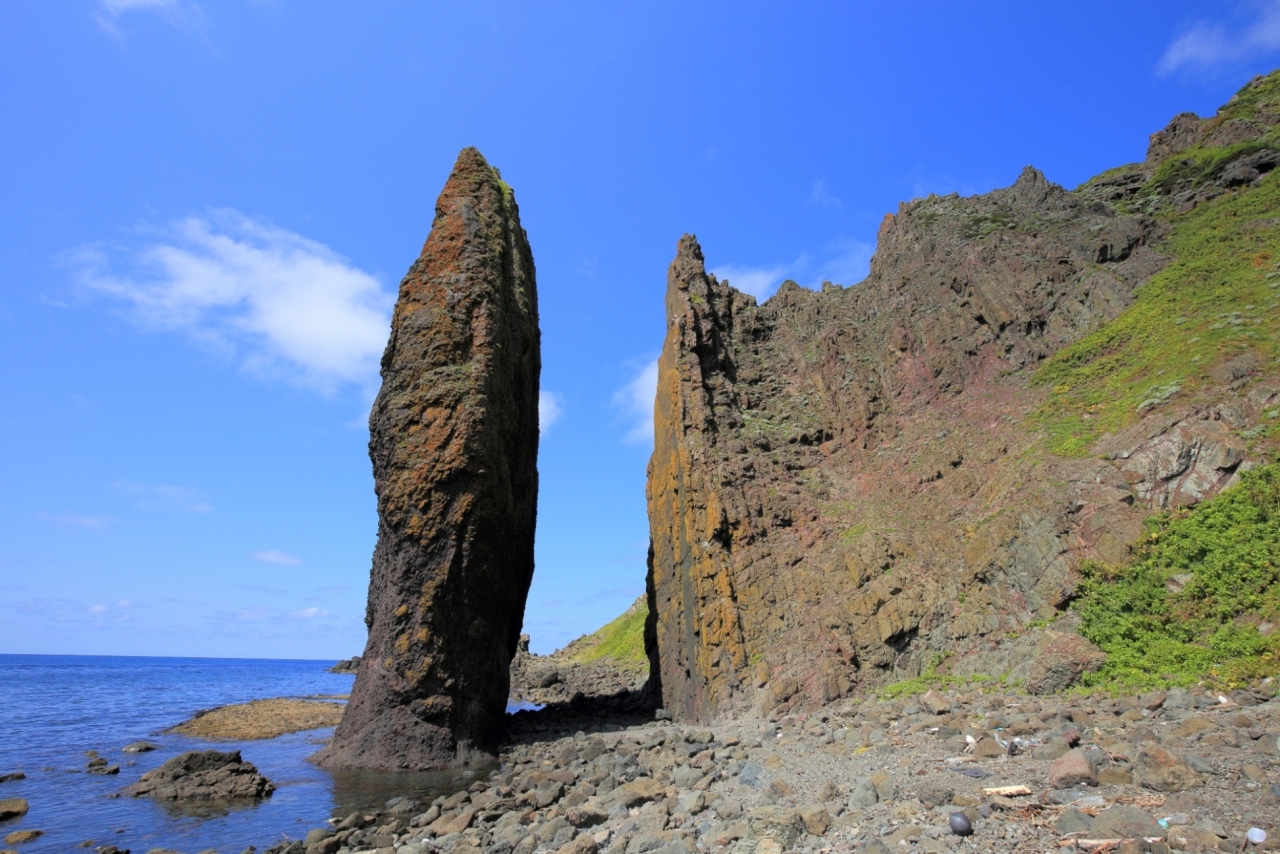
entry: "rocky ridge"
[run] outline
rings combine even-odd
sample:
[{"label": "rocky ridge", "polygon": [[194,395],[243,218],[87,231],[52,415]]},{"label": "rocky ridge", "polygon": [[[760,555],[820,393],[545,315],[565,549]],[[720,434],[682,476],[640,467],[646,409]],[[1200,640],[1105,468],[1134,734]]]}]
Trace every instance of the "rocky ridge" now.
[{"label": "rocky ridge", "polygon": [[475,753],[493,749],[501,737],[511,658],[515,653],[532,572],[537,486],[539,335],[534,263],[511,189],[475,148],[463,149],[437,202],[433,226],[419,257],[402,281],[382,366],[382,385],[370,416],[370,449],[380,518],[366,613],[369,636],[346,712],[332,742],[315,757],[321,765],[389,770],[437,768],[464,762]]},{"label": "rocky ridge", "polygon": [[[1098,650],[1076,635],[1069,605],[1083,560],[1121,563],[1153,510],[1194,504],[1233,483],[1239,472],[1265,458],[1271,445],[1257,443],[1280,393],[1280,375],[1265,336],[1251,345],[1240,311],[1213,326],[1235,325],[1242,339],[1219,345],[1192,395],[1177,383],[1157,380],[1148,398],[1077,452],[1061,452],[1045,440],[1043,408],[1071,383],[1037,384],[1038,366],[1121,318],[1143,287],[1172,263],[1170,236],[1188,212],[1260,190],[1280,156],[1273,134],[1280,106],[1275,76],[1255,81],[1214,119],[1180,117],[1152,138],[1148,161],[1104,174],[1072,193],[1028,166],[1010,188],[971,198],[933,196],[903,204],[882,223],[869,277],[852,288],[826,283],[819,294],[786,282],[764,305],[708,273],[696,238],[682,237],[667,277],[667,337],[659,363],[654,450],[647,489],[651,530],[649,655],[665,707],[685,721],[702,722],[780,711],[812,711],[869,687],[931,671],[1001,675],[1042,691],[1057,690],[1099,661]],[[1257,285],[1271,266],[1274,222],[1258,219]],[[1165,317],[1165,337],[1179,334],[1173,317]],[[1089,425],[1097,404],[1075,423]],[[1035,630],[1050,622],[1057,638]]]}]

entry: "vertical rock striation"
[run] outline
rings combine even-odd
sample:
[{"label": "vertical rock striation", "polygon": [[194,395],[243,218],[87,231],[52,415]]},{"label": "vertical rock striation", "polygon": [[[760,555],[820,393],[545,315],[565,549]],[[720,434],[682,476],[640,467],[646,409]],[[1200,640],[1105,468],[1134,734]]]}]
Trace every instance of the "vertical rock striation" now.
[{"label": "vertical rock striation", "polygon": [[512,192],[475,148],[463,149],[438,200],[431,232],[419,257],[402,281],[382,366],[382,385],[370,417],[370,447],[379,511],[378,540],[373,559],[366,618],[370,634],[347,711],[330,744],[315,759],[324,766],[394,770],[439,768],[464,762],[477,751],[490,750],[501,731],[509,684],[509,663],[516,649],[533,569],[537,487],[539,332],[533,259]]},{"label": "vertical rock striation", "polygon": [[[666,340],[659,362],[654,448],[647,489],[651,531],[649,652],[664,704],[680,719],[698,721],[805,703],[816,706],[850,693],[854,686],[917,675],[940,653],[957,661],[991,651],[1011,630],[1055,614],[1071,595],[1071,567],[1082,557],[1111,556],[1139,532],[1142,510],[1120,469],[1093,458],[1037,466],[1024,455],[1032,443],[1020,425],[1038,398],[1021,370],[1117,316],[1132,300],[1133,291],[1164,263],[1147,245],[1160,226],[1061,189],[1028,166],[1012,187],[974,198],[934,197],[905,204],[882,224],[869,278],[855,287],[809,291],[788,282],[764,305],[707,273],[694,237],[683,236],[668,274]],[[1029,654],[971,666],[1003,673]]]}]

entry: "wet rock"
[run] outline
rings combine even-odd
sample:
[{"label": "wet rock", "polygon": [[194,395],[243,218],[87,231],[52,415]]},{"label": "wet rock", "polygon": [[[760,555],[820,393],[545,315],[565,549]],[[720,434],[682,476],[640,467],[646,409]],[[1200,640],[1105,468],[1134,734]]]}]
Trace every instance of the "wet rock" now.
[{"label": "wet rock", "polygon": [[1161,792],[1180,792],[1200,784],[1202,779],[1196,771],[1170,751],[1153,744],[1148,744],[1142,748],[1134,764],[1134,779],[1137,784]]},{"label": "wet rock", "polygon": [[331,673],[348,674],[357,673],[361,662],[361,656],[358,655],[346,660],[340,660],[327,670]]},{"label": "wet rock", "polygon": [[382,385],[370,416],[370,451],[378,500],[379,524],[366,615],[370,635],[346,712],[331,743],[314,758],[321,766],[400,770],[437,768],[466,762],[478,752],[494,750],[504,726],[512,657],[516,651],[528,588],[532,577],[537,491],[539,332],[533,259],[510,187],[474,148],[463,149],[436,204],[436,216],[421,254],[402,281],[382,367]]},{"label": "wet rock", "polygon": [[129,744],[122,748],[122,752],[127,753],[142,753],[156,750],[157,746],[149,742],[143,741],[137,741]]},{"label": "wet rock", "polygon": [[17,845],[31,842],[41,837],[45,833],[41,830],[35,829],[27,829],[9,833],[4,838],[5,845]]},{"label": "wet rock", "polygon": [[134,797],[148,797],[163,801],[207,800],[211,801],[256,800],[269,797],[275,789],[274,784],[260,774],[254,764],[242,761],[240,751],[223,752],[210,750],[187,752],[169,760],[159,767],[145,773],[138,781],[125,789],[124,794]]},{"label": "wet rock", "polygon": [[29,805],[26,799],[18,798],[10,798],[8,799],[0,799],[0,821],[20,817],[26,814],[29,809]]},{"label": "wet rock", "polygon": [[1056,789],[1068,789],[1082,784],[1089,785],[1097,785],[1098,779],[1095,769],[1084,752],[1080,750],[1070,750],[1054,761],[1049,770],[1049,784]]},{"label": "wet rock", "polygon": [[328,828],[316,828],[309,831],[303,839],[303,845],[309,847],[325,840],[333,836],[333,831]]},{"label": "wet rock", "polygon": [[25,779],[26,777],[25,773],[21,772],[12,772],[6,774],[0,775],[0,783]]}]

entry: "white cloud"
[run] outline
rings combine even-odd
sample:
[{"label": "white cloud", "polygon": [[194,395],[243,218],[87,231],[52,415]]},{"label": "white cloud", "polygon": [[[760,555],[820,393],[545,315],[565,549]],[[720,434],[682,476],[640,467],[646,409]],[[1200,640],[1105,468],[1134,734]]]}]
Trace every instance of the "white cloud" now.
[{"label": "white cloud", "polygon": [[809,201],[812,204],[842,208],[842,201],[837,197],[833,195],[827,187],[824,180],[819,180],[815,182]]},{"label": "white cloud", "polygon": [[91,613],[98,614],[103,613],[107,611],[107,606],[100,604],[96,604],[86,609]]},{"label": "white cloud", "polygon": [[209,503],[199,500],[197,492],[185,487],[159,484],[153,485],[135,483],[121,479],[111,485],[118,491],[134,497],[138,507],[148,510],[160,509],[202,514],[212,512],[213,508]]},{"label": "white cloud", "polygon": [[539,394],[538,404],[539,426],[539,434],[544,433],[563,416],[564,412],[561,396],[556,393],[543,390]]},{"label": "white cloud", "polygon": [[331,612],[315,607],[311,607],[302,610],[290,612],[293,616],[304,619],[320,618],[329,616]]},{"label": "white cloud", "polygon": [[718,267],[710,271],[720,279],[726,280],[738,290],[755,296],[760,302],[766,300],[787,277],[792,269],[797,265],[781,265],[769,267],[757,267],[742,265],[729,264]]},{"label": "white cloud", "polygon": [[132,603],[129,599],[123,599],[116,603],[117,607],[122,608],[127,608],[131,607]]},{"label": "white cloud", "polygon": [[622,418],[631,424],[624,438],[624,442],[636,444],[653,442],[653,421],[658,373],[658,361],[654,359],[644,365],[628,383],[614,393],[611,403],[622,412]]},{"label": "white cloud", "polygon": [[276,565],[285,566],[298,566],[302,564],[301,559],[284,552],[272,549],[250,553],[249,557],[255,560]]},{"label": "white cloud", "polygon": [[842,238],[825,247],[826,260],[817,267],[816,287],[827,281],[847,285],[856,283],[868,276],[870,260],[874,250],[870,244],[860,241]]},{"label": "white cloud", "polygon": [[1155,67],[1159,76],[1166,76],[1184,67],[1207,67],[1241,60],[1280,49],[1280,0],[1271,0],[1262,6],[1259,18],[1233,33],[1224,24],[1200,21],[1169,45]]},{"label": "white cloud", "polygon": [[117,22],[120,17],[128,13],[145,12],[157,14],[177,29],[188,31],[195,31],[203,27],[205,20],[203,9],[193,0],[99,0],[98,9],[94,16],[96,21],[103,30],[112,35],[122,39],[124,34]]},{"label": "white cloud", "polygon": [[358,269],[319,242],[224,209],[206,217],[191,216],[168,229],[162,241],[129,254],[125,262],[131,273],[117,276],[109,272],[110,260],[100,249],[81,250],[76,259],[82,284],[127,304],[131,318],[148,329],[182,331],[200,345],[236,358],[244,369],[256,374],[282,378],[327,392],[346,382],[368,387],[376,385],[378,364],[388,336],[390,309],[394,300],[373,276]]},{"label": "white cloud", "polygon": [[826,281],[847,285],[854,284],[865,278],[869,270],[869,262],[873,251],[871,244],[847,238],[839,238],[825,247],[819,261],[804,253],[792,263],[769,266],[756,266],[728,264],[713,268],[712,273],[738,290],[751,294],[761,301],[771,297],[784,280],[791,279],[804,284],[813,289],[818,289]]}]

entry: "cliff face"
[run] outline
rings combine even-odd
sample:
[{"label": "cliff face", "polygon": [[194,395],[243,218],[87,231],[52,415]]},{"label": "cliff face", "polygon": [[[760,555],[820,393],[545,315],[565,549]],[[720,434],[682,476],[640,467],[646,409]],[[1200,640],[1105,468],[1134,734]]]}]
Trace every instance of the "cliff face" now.
[{"label": "cliff face", "polygon": [[[706,272],[701,248],[692,236],[682,237],[668,274],[666,339],[660,360],[648,497],[651,530],[649,654],[665,705],[679,718],[699,721],[773,708],[821,705],[864,685],[917,675],[940,662],[953,673],[995,673],[1042,684],[1048,646],[1028,625],[1056,619],[1072,595],[1080,560],[1121,561],[1152,509],[1195,502],[1225,486],[1249,455],[1248,429],[1260,421],[1276,390],[1263,382],[1277,371],[1257,339],[1200,341],[1207,356],[1184,376],[1165,376],[1160,358],[1141,355],[1192,332],[1164,316],[1165,330],[1117,333],[1168,290],[1206,335],[1218,335],[1181,265],[1180,248],[1223,205],[1271,191],[1275,119],[1253,99],[1210,120],[1180,118],[1153,138],[1149,162],[1108,173],[1070,193],[1028,167],[1011,187],[973,198],[931,197],[906,204],[883,222],[869,277],[854,288],[825,285],[819,294],[788,283],[763,305]],[[1108,358],[1153,389],[1135,411],[1107,398]],[[1280,242],[1275,220],[1258,219],[1246,237],[1259,250]],[[1239,302],[1266,299],[1268,267],[1241,273],[1251,290]],[[1051,385],[1037,380],[1050,362],[1064,379]],[[1268,77],[1265,97],[1280,105],[1279,85]],[[1248,126],[1230,123],[1247,106]],[[1097,650],[1081,649],[1078,660],[1091,662]],[[1145,304],[1141,287],[1159,278]],[[1100,397],[1074,399],[1097,385]]]},{"label": "cliff face", "polygon": [[511,190],[474,148],[463,149],[439,198],[432,228],[421,254],[402,282],[382,366],[383,383],[370,417],[370,446],[380,518],[366,613],[369,637],[346,714],[332,741],[316,758],[324,766],[397,770],[437,768],[465,761],[473,751],[489,749],[500,735],[509,683],[508,667],[517,646],[533,565],[537,486],[539,331],[533,259]]}]

